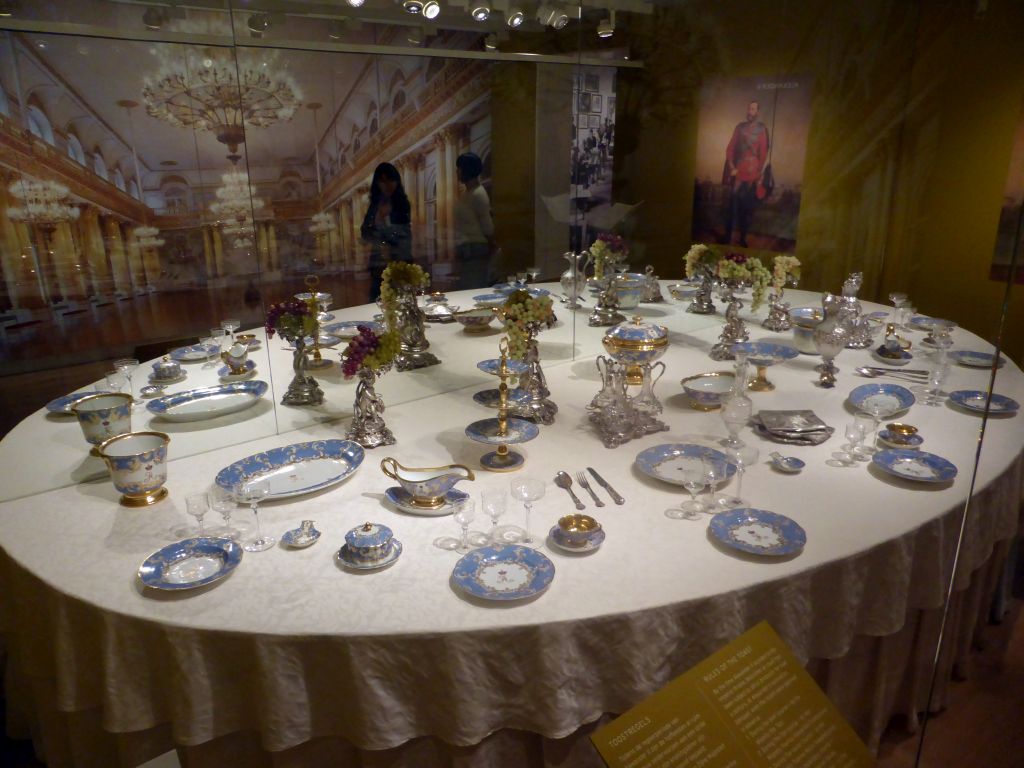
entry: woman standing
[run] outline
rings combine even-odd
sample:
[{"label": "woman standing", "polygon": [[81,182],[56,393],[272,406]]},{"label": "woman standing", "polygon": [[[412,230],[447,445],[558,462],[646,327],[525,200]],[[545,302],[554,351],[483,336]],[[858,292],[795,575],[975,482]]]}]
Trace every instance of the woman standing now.
[{"label": "woman standing", "polygon": [[370,203],[361,226],[361,238],[370,245],[369,269],[371,277],[370,302],[379,298],[383,272],[390,261],[412,261],[411,250],[411,206],[403,187],[400,174],[392,164],[385,162],[378,164],[374,172],[370,189]]},{"label": "woman standing", "polygon": [[495,250],[494,231],[488,194],[479,181],[483,166],[481,159],[474,153],[464,153],[456,159],[457,180],[465,186],[465,192],[456,199],[453,211],[455,242],[459,273],[459,289],[478,288],[488,285],[490,259]]}]

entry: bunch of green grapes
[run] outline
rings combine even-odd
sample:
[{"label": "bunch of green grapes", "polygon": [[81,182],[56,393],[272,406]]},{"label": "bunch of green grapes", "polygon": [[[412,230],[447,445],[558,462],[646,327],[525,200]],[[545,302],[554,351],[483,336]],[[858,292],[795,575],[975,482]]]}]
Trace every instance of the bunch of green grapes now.
[{"label": "bunch of green grapes", "polygon": [[379,371],[392,363],[400,352],[400,338],[397,331],[389,330],[379,336],[377,347],[363,358],[363,365],[375,371]]},{"label": "bunch of green grapes", "polygon": [[503,310],[509,342],[509,352],[512,358],[522,360],[526,355],[530,328],[539,329],[549,324],[553,317],[552,301],[550,296],[532,297],[525,291],[515,291],[506,302]]}]

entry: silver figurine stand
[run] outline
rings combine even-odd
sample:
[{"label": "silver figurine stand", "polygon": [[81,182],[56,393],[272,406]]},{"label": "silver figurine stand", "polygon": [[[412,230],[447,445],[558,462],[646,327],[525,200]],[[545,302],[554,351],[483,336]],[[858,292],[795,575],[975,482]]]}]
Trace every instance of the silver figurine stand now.
[{"label": "silver figurine stand", "polygon": [[789,313],[790,306],[788,302],[783,302],[781,298],[773,292],[769,296],[769,310],[768,315],[762,323],[762,327],[773,332],[781,332],[789,330],[793,327]]},{"label": "silver figurine stand", "polygon": [[383,415],[385,408],[383,400],[375,391],[374,386],[378,373],[366,368],[361,368],[358,373],[359,377],[353,411],[353,417],[350,427],[345,437],[368,449],[394,444],[396,439],[383,420]]},{"label": "silver figurine stand", "polygon": [[318,405],[324,401],[324,394],[315,379],[307,373],[308,360],[306,347],[303,338],[296,338],[293,342],[295,349],[293,353],[293,367],[294,375],[281,402],[284,405],[295,406]]},{"label": "silver figurine stand", "polygon": [[549,399],[550,391],[546,384],[546,379],[540,364],[536,336],[539,329],[535,330],[531,328],[527,342],[527,349],[524,362],[529,366],[527,372],[519,376],[519,389],[529,392],[529,399],[515,406],[512,411],[515,416],[532,420],[545,425],[553,424],[559,407]]},{"label": "silver figurine stand", "polygon": [[429,345],[425,333],[425,315],[416,303],[416,294],[412,291],[404,291],[398,298],[397,323],[400,339],[400,351],[395,360],[396,368],[400,371],[407,371],[440,364],[440,360],[428,351]]},{"label": "silver figurine stand", "polygon": [[725,315],[726,321],[717,343],[711,348],[710,357],[717,361],[734,360],[732,349],[734,344],[748,340],[749,335],[743,322],[739,315],[739,310],[743,305],[742,301],[730,293],[727,299],[728,304]]},{"label": "silver figurine stand", "polygon": [[712,291],[713,289],[712,278],[709,272],[703,271],[700,276],[701,280],[699,287],[690,304],[686,311],[690,313],[699,314],[714,314],[716,309],[712,301]]},{"label": "silver figurine stand", "polygon": [[614,278],[605,278],[606,284],[598,296],[598,303],[588,319],[588,326],[595,327],[613,326],[622,322],[627,318],[618,311],[618,299],[614,284]]}]

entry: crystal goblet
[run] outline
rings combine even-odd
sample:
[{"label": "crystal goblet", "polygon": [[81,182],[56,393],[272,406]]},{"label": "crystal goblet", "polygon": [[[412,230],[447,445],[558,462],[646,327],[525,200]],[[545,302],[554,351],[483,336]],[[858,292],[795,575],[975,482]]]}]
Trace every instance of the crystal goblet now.
[{"label": "crystal goblet", "polygon": [[240,502],[249,504],[255,520],[255,537],[243,543],[243,549],[250,552],[263,551],[273,546],[276,542],[275,537],[262,534],[258,512],[258,503],[269,495],[270,489],[268,480],[252,480],[240,482],[235,488],[233,497]]},{"label": "crystal goblet", "polygon": [[530,529],[530,515],[533,504],[544,496],[546,488],[546,483],[543,479],[525,477],[512,480],[510,486],[512,496],[523,504],[525,512],[524,536],[519,543],[530,546],[538,546],[538,542],[533,535]]}]

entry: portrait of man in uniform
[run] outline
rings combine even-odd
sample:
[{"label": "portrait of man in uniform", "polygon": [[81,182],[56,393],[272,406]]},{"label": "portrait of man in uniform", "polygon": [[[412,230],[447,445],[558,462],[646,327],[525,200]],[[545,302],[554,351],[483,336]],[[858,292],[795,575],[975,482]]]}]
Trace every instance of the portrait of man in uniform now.
[{"label": "portrait of man in uniform", "polygon": [[791,253],[795,251],[807,140],[811,116],[812,76],[800,75],[781,78],[734,78],[709,81],[702,90],[700,104],[692,236],[694,242],[725,244],[737,248]]}]

